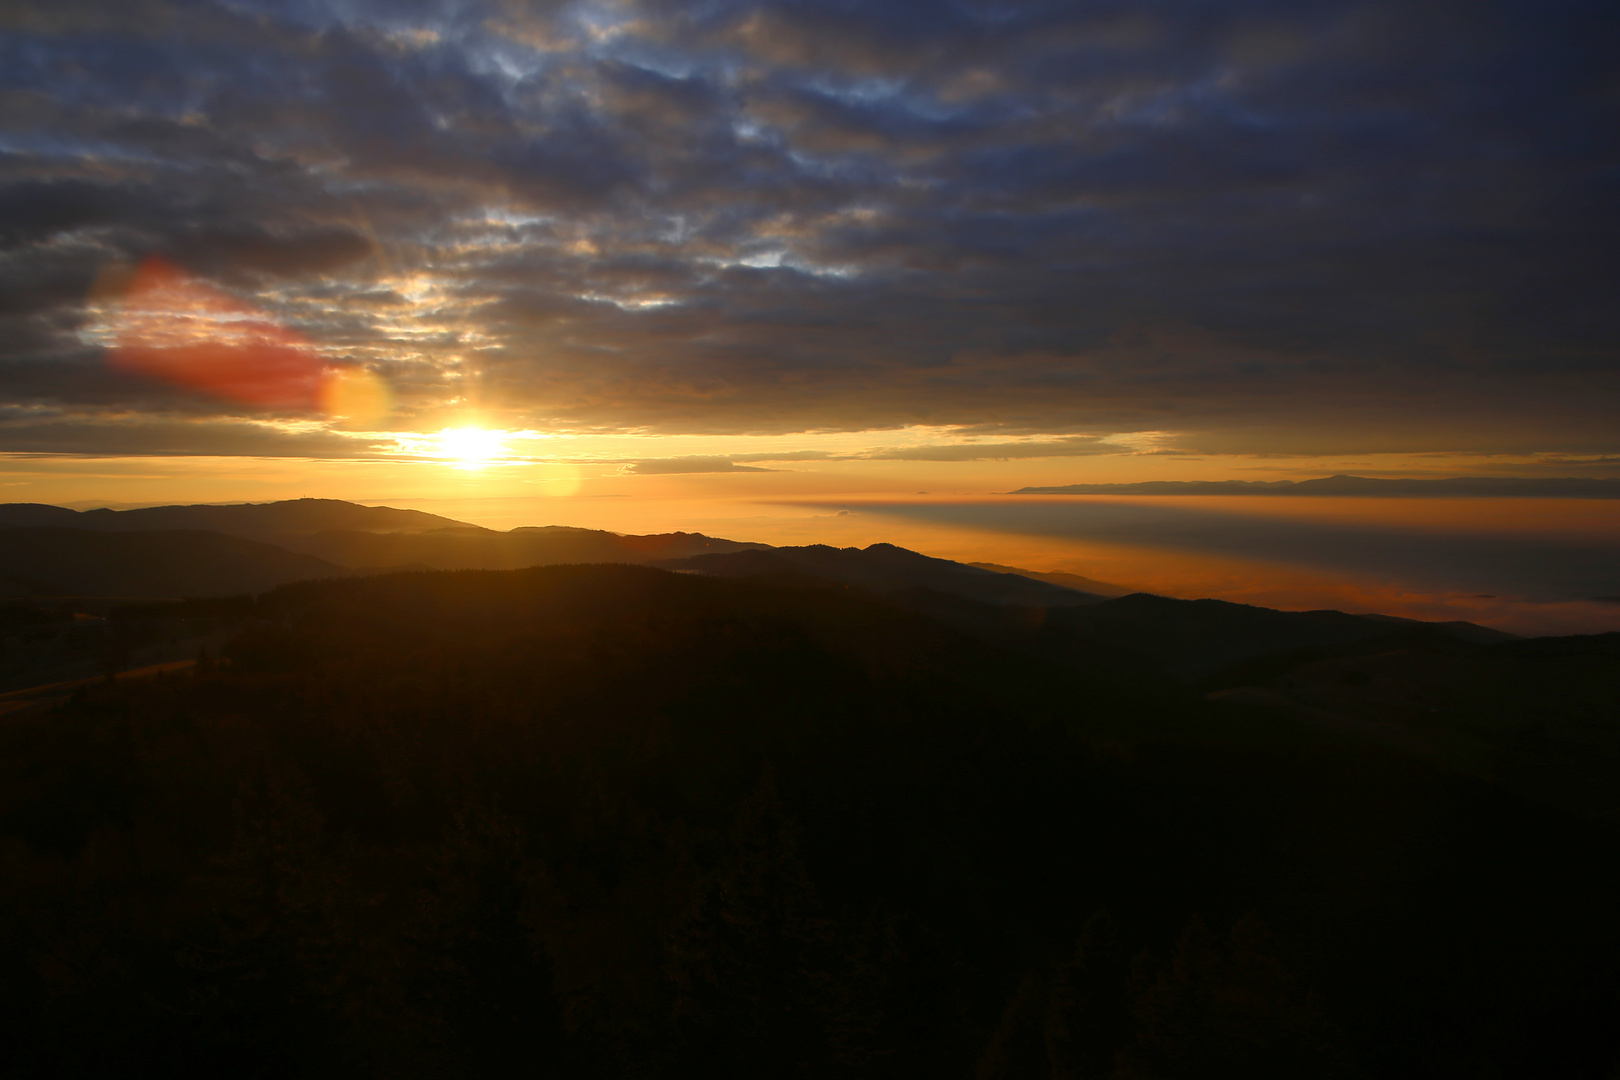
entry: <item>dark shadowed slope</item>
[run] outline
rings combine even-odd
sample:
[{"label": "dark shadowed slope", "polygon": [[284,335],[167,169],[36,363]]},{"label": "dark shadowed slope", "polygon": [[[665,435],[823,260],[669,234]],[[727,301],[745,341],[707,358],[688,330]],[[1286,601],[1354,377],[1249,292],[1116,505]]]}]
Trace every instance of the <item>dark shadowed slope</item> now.
[{"label": "dark shadowed slope", "polygon": [[190,1076],[484,1077],[535,1071],[572,1080],[685,1080],[692,1077],[913,1077],[1002,1080],[1058,1076],[1430,1080],[1499,1076],[1604,1077],[1615,1059],[1620,935],[1612,910],[1616,831],[1358,738],[1192,695],[1122,698],[1123,687],[995,649],[856,589],[806,588],[600,564],[497,572],[417,573],[290,585],[242,604],[242,633],[213,672],[87,688],[54,712],[21,713],[0,726],[0,1004],[13,1074],[37,1076]]},{"label": "dark shadowed slope", "polygon": [[1258,658],[1214,674],[1200,685],[1215,699],[1272,709],[1319,727],[1370,739],[1500,783],[1529,798],[1591,816],[1620,820],[1620,633],[1477,643],[1446,637],[1429,629],[1404,628],[1379,638],[1324,647],[1299,649]]},{"label": "dark shadowed slope", "polygon": [[259,592],[294,581],[342,576],[353,572],[320,559],[259,542],[202,531],[159,531],[110,534],[80,529],[44,528],[0,528],[0,567],[5,567],[0,587],[8,595],[37,596],[163,597],[214,596]]},{"label": "dark shadowed slope", "polygon": [[1466,622],[1429,623],[1378,616],[1355,615],[1333,610],[1290,612],[1214,600],[1181,600],[1140,593],[1083,608],[1052,612],[1045,626],[1052,637],[1074,632],[1144,655],[1175,676],[1195,680],[1248,659],[1283,650],[1339,644],[1389,635],[1394,625],[1424,628],[1465,641],[1509,641],[1515,636]]},{"label": "dark shadowed slope", "polygon": [[924,588],[987,604],[1056,607],[1093,603],[1101,599],[1095,595],[1015,573],[1003,573],[922,555],[893,545],[879,543],[863,549],[814,545],[666,560],[657,564],[666,568],[726,577],[795,574],[862,588],[881,595]]}]

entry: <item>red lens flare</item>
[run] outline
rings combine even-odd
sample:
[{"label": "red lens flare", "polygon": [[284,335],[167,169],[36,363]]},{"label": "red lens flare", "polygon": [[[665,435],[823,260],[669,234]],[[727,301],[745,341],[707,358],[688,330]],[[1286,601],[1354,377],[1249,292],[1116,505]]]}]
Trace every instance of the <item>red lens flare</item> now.
[{"label": "red lens flare", "polygon": [[353,420],[372,421],[388,411],[387,388],[365,369],[331,363],[303,336],[276,323],[265,313],[155,256],[146,260],[117,287],[105,289],[113,343],[107,358],[111,366],[244,404],[274,408],[317,409]]}]

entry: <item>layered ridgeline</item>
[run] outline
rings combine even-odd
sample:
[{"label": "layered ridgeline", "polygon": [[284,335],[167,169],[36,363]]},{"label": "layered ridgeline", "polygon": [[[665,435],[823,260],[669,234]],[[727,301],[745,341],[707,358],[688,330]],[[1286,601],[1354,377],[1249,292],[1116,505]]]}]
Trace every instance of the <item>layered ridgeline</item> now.
[{"label": "layered ridgeline", "polygon": [[[1039,1078],[1605,1076],[1619,1054],[1620,928],[1611,915],[1620,840],[1610,808],[1559,801],[1573,787],[1615,791],[1614,716],[1589,699],[1574,724],[1502,736],[1489,774],[1477,754],[1452,761],[1194,691],[1118,662],[1086,663],[1085,634],[1123,634],[1165,604],[1194,639],[1226,609],[1146,597],[1047,608],[985,603],[919,583],[961,573],[898,550],[825,551],[738,554],[735,576],[620,565],[394,574],[294,583],[254,597],[135,607],[109,622],[194,618],[232,623],[224,660],[166,677],[92,684],[54,710],[13,713],[0,722],[0,1006],[14,1075],[493,1076],[536,1070],[564,1078],[815,1077]],[[1547,640],[1486,642],[1386,622],[1413,649],[1532,678],[1539,663],[1613,689],[1619,657]],[[1363,692],[1387,675],[1377,647],[1336,644],[1245,674],[1285,695],[1289,677]],[[1031,613],[1080,618],[1113,609],[1105,630],[1074,624],[1043,640]],[[899,588],[885,591],[838,581],[893,564]],[[1417,722],[1470,739],[1472,715],[1424,714]],[[1350,617],[1318,612],[1323,636],[1345,633]],[[963,632],[975,610],[995,629]]]},{"label": "layered ridgeline", "polygon": [[[842,550],[820,545],[778,548],[680,532],[641,536],[563,527],[491,530],[415,511],[308,499],[278,503],[85,511],[29,504],[0,505],[0,590],[12,606],[75,598],[142,600],[256,594],[290,582],[421,569],[503,569],[573,563],[630,563],[693,574],[851,588],[880,596],[994,644],[1076,666],[1116,665],[1194,680],[1278,650],[1334,646],[1386,637],[1399,620],[1331,611],[1287,612],[1210,600],[1188,601],[1145,595],[1073,575],[1039,573],[991,564],[965,565],[884,544]],[[1465,623],[1410,624],[1434,636],[1476,643],[1507,639],[1510,635]]]},{"label": "layered ridgeline", "polygon": [[[0,504],[0,590],[9,595],[170,596],[217,596],[259,591],[291,581],[394,569],[504,569],[569,562],[640,562],[712,552],[738,551],[757,546],[685,533],[627,536],[596,530],[555,527],[492,530],[417,511],[364,506],[336,500],[304,499],[262,504],[177,506],[79,511],[36,504]],[[167,534],[168,543],[187,552],[185,559],[143,577],[144,554],[162,543],[151,534]],[[47,555],[55,532],[40,534],[41,529],[95,533],[100,541],[79,540],[83,554]],[[197,569],[194,580],[177,573],[176,567],[189,563]],[[304,558],[289,561],[287,552]]]},{"label": "layered ridgeline", "polygon": [[[1072,665],[1120,664],[1195,679],[1282,649],[1320,648],[1392,634],[1392,619],[1341,612],[1285,612],[1218,601],[1182,601],[1137,593],[1079,576],[1038,573],[987,563],[967,565],[880,543],[869,547],[773,547],[685,532],[634,536],[555,526],[497,531],[419,512],[304,498],[287,503],[76,511],[30,504],[0,505],[0,590],[13,605],[55,597],[99,597],[100,601],[256,594],[295,581],[411,570],[496,570],[562,563],[635,563],[701,575],[818,583],[882,596],[987,641]],[[1434,635],[1481,643],[1511,636],[1469,623],[1412,623]]]},{"label": "layered ridgeline", "polygon": [[[1287,612],[1214,600],[1182,600],[1131,592],[1074,575],[1037,573],[993,564],[964,565],[880,543],[864,549],[819,546],[776,548],[684,533],[632,536],[583,529],[533,528],[499,532],[425,514],[323,499],[260,505],[176,507],[82,513],[42,506],[0,506],[0,522],[35,522],[0,530],[0,561],[11,598],[0,602],[0,694],[23,694],[16,703],[0,698],[0,712],[33,701],[29,688],[184,660],[219,648],[266,611],[255,598],[296,581],[394,575],[424,568],[459,570],[554,564],[642,564],[684,576],[727,578],[763,586],[867,596],[986,646],[1112,685],[1128,682],[1138,698],[1205,694],[1374,741],[1480,776],[1496,777],[1505,755],[1529,739],[1574,763],[1515,773],[1512,782],[1568,806],[1607,807],[1607,757],[1583,758],[1577,747],[1607,745],[1590,722],[1620,713],[1615,635],[1521,642],[1499,631],[1463,622],[1436,623],[1334,611]],[[310,551],[346,552],[347,565],[322,559]]]}]

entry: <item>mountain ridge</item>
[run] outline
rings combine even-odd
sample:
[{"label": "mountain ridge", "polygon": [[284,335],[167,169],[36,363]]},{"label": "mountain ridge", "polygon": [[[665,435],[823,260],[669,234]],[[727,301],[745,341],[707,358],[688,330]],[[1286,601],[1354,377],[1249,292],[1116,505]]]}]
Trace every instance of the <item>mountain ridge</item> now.
[{"label": "mountain ridge", "polygon": [[[1334,611],[1291,612],[1214,600],[1182,600],[1109,587],[1106,595],[1074,587],[1091,579],[943,560],[882,542],[863,549],[819,545],[776,547],[681,532],[633,536],[565,526],[526,527],[503,532],[410,511],[318,500],[219,507],[165,507],[142,511],[77,512],[35,504],[0,505],[0,522],[68,520],[81,527],[37,525],[0,528],[1,590],[21,599],[40,596],[217,597],[258,593],[296,580],[361,576],[405,570],[514,570],[538,565],[624,563],[716,577],[819,583],[862,590],[986,640],[1069,664],[1140,663],[1187,682],[1280,649],[1328,646],[1375,637],[1401,625],[1474,642],[1508,640],[1514,636],[1468,623],[1443,624]],[[164,530],[146,527],[199,516],[239,530],[237,534],[205,530]],[[386,530],[334,529],[297,533],[288,527],[345,521],[370,523]]]},{"label": "mountain ridge", "polygon": [[0,504],[0,526],[54,525],[100,531],[135,531],[201,529],[255,540],[266,534],[309,532],[368,526],[374,531],[420,531],[445,527],[480,528],[421,511],[358,504],[342,500],[305,498],[264,503],[217,504],[177,504],[118,510],[104,508],[79,511],[42,504]]},{"label": "mountain ridge", "polygon": [[862,549],[813,545],[773,548],[766,551],[706,554],[683,559],[664,559],[655,564],[663,568],[730,577],[740,577],[795,572],[868,589],[879,594],[897,592],[908,588],[931,587],[985,603],[1060,606],[1098,602],[1102,597],[1012,572],[998,572],[924,555],[881,542]]},{"label": "mountain ridge", "polygon": [[414,565],[435,569],[509,569],[560,562],[639,562],[718,551],[735,551],[764,546],[681,532],[635,536],[567,526],[521,527],[504,532],[428,513],[326,499],[301,499],[262,503],[158,506],[125,510],[104,509],[80,511],[40,504],[0,504],[0,528],[56,527],[108,533],[135,533],[159,530],[202,530],[267,544],[352,569],[388,569]]}]

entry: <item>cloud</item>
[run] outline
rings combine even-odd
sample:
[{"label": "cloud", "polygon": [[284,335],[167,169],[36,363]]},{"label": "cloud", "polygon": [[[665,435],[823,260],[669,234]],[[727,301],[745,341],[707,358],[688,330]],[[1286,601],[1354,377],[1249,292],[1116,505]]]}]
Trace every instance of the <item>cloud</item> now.
[{"label": "cloud", "polygon": [[[1606,49],[1617,16],[1595,4],[1384,5],[1346,0],[1153,5],[676,3],[168,3],[123,11],[89,2],[8,13],[0,53],[0,385],[15,403],[120,409],[229,425],[203,401],[98,370],[85,300],[97,270],[159,254],[268,310],[342,362],[383,370],[398,392],[401,424],[425,424],[460,404],[501,412],[503,425],[722,434],[962,425],[993,432],[1175,431],[1208,452],[1421,450],[1616,452],[1615,250],[1620,234],[1607,135],[1615,120]],[[261,419],[309,419],[287,408]]]},{"label": "cloud", "polygon": [[1094,436],[1048,441],[1036,441],[1001,443],[970,442],[957,444],[889,448],[862,453],[860,458],[872,460],[931,461],[967,461],[1023,459],[1098,455],[1121,452],[1121,447],[1107,443]]},{"label": "cloud", "polygon": [[75,454],[105,457],[140,456],[233,456],[339,458],[362,456],[375,447],[365,441],[322,430],[289,430],[251,421],[189,420],[183,417],[105,417],[9,418],[0,413],[0,450],[20,454]]},{"label": "cloud", "polygon": [[771,471],[739,463],[752,462],[779,463],[833,461],[910,461],[955,462],[1082,456],[1123,452],[1121,447],[1105,442],[1096,435],[1055,440],[996,443],[970,442],[899,447],[880,447],[841,453],[811,450],[749,453],[720,456],[700,456],[635,460],[628,463],[627,472],[648,473]]},{"label": "cloud", "polygon": [[647,475],[658,475],[692,473],[745,472],[768,472],[775,471],[756,466],[736,464],[727,458],[719,457],[691,456],[685,457],[638,460],[628,463],[623,471],[634,474]]},{"label": "cloud", "polygon": [[830,460],[840,457],[829,451],[800,450],[798,451],[764,452],[727,455],[728,459],[734,462],[785,462]]}]

